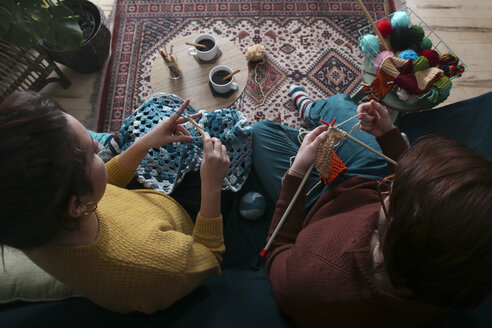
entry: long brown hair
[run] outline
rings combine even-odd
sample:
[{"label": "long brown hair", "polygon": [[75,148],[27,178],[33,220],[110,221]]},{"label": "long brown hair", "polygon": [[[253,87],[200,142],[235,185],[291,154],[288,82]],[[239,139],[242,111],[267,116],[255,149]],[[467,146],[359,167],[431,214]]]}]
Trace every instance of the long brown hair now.
[{"label": "long brown hair", "polygon": [[479,304],[492,290],[492,162],[475,153],[459,142],[438,137],[428,137],[421,140],[402,156],[398,164],[389,202],[389,226],[383,242],[383,252],[387,271],[394,286],[409,288],[419,299],[443,306],[463,306]]},{"label": "long brown hair", "polygon": [[42,245],[52,240],[62,227],[68,224],[70,219],[66,213],[69,200],[74,194],[77,198],[92,191],[92,185],[86,172],[86,153],[79,145],[60,106],[52,100],[38,93],[32,92],[16,92],[5,99],[0,105],[0,152],[2,156],[0,163],[0,243],[22,249],[30,248]]}]

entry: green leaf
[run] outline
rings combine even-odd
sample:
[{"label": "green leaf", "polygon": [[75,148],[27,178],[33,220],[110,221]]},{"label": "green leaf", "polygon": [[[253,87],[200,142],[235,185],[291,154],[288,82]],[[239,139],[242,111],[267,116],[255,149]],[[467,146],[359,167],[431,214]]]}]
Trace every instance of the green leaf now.
[{"label": "green leaf", "polygon": [[51,20],[48,30],[45,37],[48,42],[53,45],[61,48],[67,50],[73,49],[78,47],[82,44],[82,40],[83,36],[80,27],[76,18],[67,18],[62,20]]},{"label": "green leaf", "polygon": [[12,15],[6,8],[0,7],[0,38],[9,30],[11,22],[12,22]]},{"label": "green leaf", "polygon": [[0,4],[0,7],[4,8],[10,12],[11,13],[15,11],[19,10],[19,8],[15,0],[2,0]]},{"label": "green leaf", "polygon": [[74,15],[73,11],[68,7],[62,4],[59,4],[53,7],[50,7],[50,13],[52,14],[53,18],[63,18],[67,17],[72,16]]}]

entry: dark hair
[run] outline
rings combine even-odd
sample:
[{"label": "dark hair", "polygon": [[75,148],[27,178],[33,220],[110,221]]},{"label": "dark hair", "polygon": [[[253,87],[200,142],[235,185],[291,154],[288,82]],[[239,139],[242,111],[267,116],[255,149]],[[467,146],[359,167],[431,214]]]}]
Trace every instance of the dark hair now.
[{"label": "dark hair", "polygon": [[74,195],[78,198],[83,195],[92,192],[92,185],[89,179],[86,168],[87,156],[85,151],[81,149],[61,107],[51,99],[35,92],[15,92],[4,100],[0,105],[0,152],[3,156],[0,165],[0,244],[25,249],[40,246],[52,240],[63,226],[78,225],[78,220],[75,221],[67,215],[69,199]]},{"label": "dark hair", "polygon": [[386,236],[383,241],[383,253],[387,271],[393,285],[398,288],[409,288],[419,300],[443,306],[477,306],[492,290],[492,162],[475,153],[459,142],[439,137],[428,137],[422,139],[401,157],[397,165],[389,203],[389,214],[390,220]]}]

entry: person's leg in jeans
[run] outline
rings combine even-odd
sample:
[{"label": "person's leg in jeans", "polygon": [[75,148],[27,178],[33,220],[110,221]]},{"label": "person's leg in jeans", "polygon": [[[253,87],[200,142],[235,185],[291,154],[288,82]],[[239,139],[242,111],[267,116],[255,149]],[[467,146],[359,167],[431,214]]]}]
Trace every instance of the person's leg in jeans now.
[{"label": "person's leg in jeans", "polygon": [[[348,168],[348,171],[343,175],[343,179],[355,176],[360,176],[373,178],[377,179],[389,175],[389,169],[385,160],[349,139],[345,138],[334,150]],[[333,118],[336,118],[336,125],[356,115],[357,105],[347,95],[341,94],[337,94],[325,100],[318,100],[311,103],[303,97],[303,104],[308,103],[309,110],[304,112],[304,125],[315,127],[321,125],[321,120],[328,122],[332,122]],[[371,135],[365,132],[360,132],[355,128],[351,134],[354,137],[380,152],[382,152],[375,138]],[[353,126],[357,123],[359,119],[355,118],[350,121],[338,127],[346,132],[350,132]],[[298,93],[305,89],[293,85],[290,90],[297,90]]]}]

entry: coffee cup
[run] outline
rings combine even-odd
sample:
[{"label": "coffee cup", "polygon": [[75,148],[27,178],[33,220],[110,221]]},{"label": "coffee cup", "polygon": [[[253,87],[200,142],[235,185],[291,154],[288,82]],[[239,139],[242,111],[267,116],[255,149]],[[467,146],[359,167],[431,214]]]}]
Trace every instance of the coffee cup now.
[{"label": "coffee cup", "polygon": [[229,77],[228,79],[224,80],[224,78],[232,72],[232,69],[227,66],[222,65],[216,66],[210,71],[209,76],[209,80],[214,90],[218,93],[224,94],[232,90],[237,90],[239,85],[235,82],[233,82],[233,77]]},{"label": "coffee cup", "polygon": [[215,38],[209,34],[201,34],[195,38],[194,43],[199,44],[206,46],[206,48],[198,47],[193,47],[188,50],[188,54],[193,56],[197,56],[199,60],[206,61],[211,61],[216,57],[217,53],[217,47]]}]

